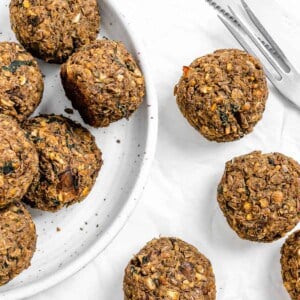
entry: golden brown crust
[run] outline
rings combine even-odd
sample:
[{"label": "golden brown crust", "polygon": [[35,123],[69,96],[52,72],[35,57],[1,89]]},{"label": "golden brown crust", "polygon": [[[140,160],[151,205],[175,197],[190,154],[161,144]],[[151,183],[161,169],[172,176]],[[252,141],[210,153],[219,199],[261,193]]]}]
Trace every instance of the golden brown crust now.
[{"label": "golden brown crust", "polygon": [[123,118],[127,118],[138,108],[142,101],[145,91],[144,78],[136,63],[123,44],[119,42],[108,40],[99,40],[91,44],[83,47],[78,51],[72,55],[66,63],[62,65],[61,72],[62,82],[68,97],[72,102],[74,108],[78,109],[85,122],[94,127],[104,127]]},{"label": "golden brown crust", "polygon": [[62,116],[50,115],[44,115],[28,120],[23,126],[28,133],[29,137],[36,147],[40,158],[39,169],[39,175],[35,178],[23,200],[33,207],[48,211],[56,211],[62,208],[83,200],[90,192],[95,182],[102,164],[102,155],[96,144],[95,140],[91,133],[79,124]]},{"label": "golden brown crust", "polygon": [[38,156],[34,146],[27,138],[24,131],[20,127],[18,123],[12,118],[8,116],[0,114],[0,208],[5,206],[14,201],[21,200],[38,172]]},{"label": "golden brown crust", "polygon": [[48,62],[62,63],[78,48],[95,40],[99,31],[100,23],[99,7],[96,0],[11,0],[10,7],[10,16],[13,30],[21,44],[30,52],[34,55]]},{"label": "golden brown crust", "polygon": [[129,263],[125,271],[123,287],[126,300],[155,300],[159,299],[174,300],[216,300],[216,295],[215,279],[211,264],[207,258],[203,255],[194,247],[176,238],[161,238],[150,241]]},{"label": "golden brown crust", "polygon": [[35,226],[29,213],[22,203],[18,202],[14,202],[4,208],[0,209],[0,285],[3,285],[12,279],[17,275],[30,266],[30,262],[36,247],[36,233]]},{"label": "golden brown crust", "polygon": [[300,300],[300,231],[298,230],[289,236],[285,242],[281,249],[281,258],[282,276],[284,285],[290,296],[292,300]]},{"label": "golden brown crust", "polygon": [[262,154],[259,150],[245,155],[237,157],[227,163],[224,174],[218,188],[218,202],[229,224],[241,238],[261,242],[271,242],[282,237],[296,226],[299,220],[300,188],[300,165],[292,159],[280,153],[276,153]]},{"label": "golden brown crust", "polygon": [[14,117],[21,123],[31,115],[39,104],[43,95],[44,85],[42,75],[36,60],[21,46],[16,43],[6,42],[0,42],[0,114],[5,114]]},{"label": "golden brown crust", "polygon": [[223,49],[197,59],[188,67],[184,67],[184,73],[175,89],[175,95],[177,95],[177,103],[182,113],[193,127],[209,140],[220,142],[226,142],[236,140],[251,132],[256,124],[262,117],[268,95],[268,91],[266,79],[261,63],[257,59],[243,51],[232,49]]}]

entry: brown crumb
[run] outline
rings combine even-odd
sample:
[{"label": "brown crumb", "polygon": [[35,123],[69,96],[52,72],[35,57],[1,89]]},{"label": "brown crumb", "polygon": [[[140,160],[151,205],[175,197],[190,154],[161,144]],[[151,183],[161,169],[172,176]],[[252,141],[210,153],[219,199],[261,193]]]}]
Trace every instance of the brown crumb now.
[{"label": "brown crumb", "polygon": [[73,114],[74,112],[75,111],[71,108],[65,108],[65,110],[64,111],[69,114]]},{"label": "brown crumb", "polygon": [[61,230],[60,226],[59,228],[58,226],[56,229],[57,232],[60,232]]}]

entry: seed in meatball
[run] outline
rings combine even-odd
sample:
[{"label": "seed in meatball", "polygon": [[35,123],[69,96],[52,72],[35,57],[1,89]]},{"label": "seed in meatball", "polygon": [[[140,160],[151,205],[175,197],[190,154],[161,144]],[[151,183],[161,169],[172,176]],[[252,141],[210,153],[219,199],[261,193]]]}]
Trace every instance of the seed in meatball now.
[{"label": "seed in meatball", "polygon": [[95,182],[102,165],[102,154],[96,144],[95,139],[91,133],[79,124],[63,116],[51,115],[42,115],[29,120],[24,123],[24,128],[27,132],[30,139],[35,145],[40,159],[38,176],[36,176],[23,200],[32,207],[47,211],[55,212],[63,207],[82,201],[90,192]]},{"label": "seed in meatball", "polygon": [[0,114],[0,209],[12,202],[21,200],[24,195],[27,191],[38,171],[38,164],[39,162],[37,153],[33,143],[28,139],[16,120],[6,115]]},{"label": "seed in meatball", "polygon": [[16,43],[6,42],[0,42],[0,114],[8,115],[15,118],[17,121],[22,122],[28,118],[32,114],[39,104],[43,94],[44,86],[42,74],[36,61],[24,48]]},{"label": "seed in meatball", "polygon": [[62,63],[75,51],[80,47],[94,41],[98,34],[100,26],[100,21],[99,8],[96,0],[11,0],[10,7],[10,17],[13,31],[15,32],[17,38],[24,47],[35,56],[51,63]]},{"label": "seed in meatball", "polygon": [[184,72],[179,82],[175,88],[175,94],[177,97],[177,103],[181,112],[188,122],[208,140],[219,142],[227,142],[237,140],[241,138],[252,131],[257,122],[262,118],[268,94],[266,77],[261,64],[258,59],[243,51],[232,49],[227,49],[223,50],[218,50],[211,54],[198,58],[188,67],[184,67]]},{"label": "seed in meatball", "polygon": [[159,299],[182,300],[216,300],[216,295],[215,278],[210,261],[193,246],[177,238],[159,238],[151,241],[131,260],[125,270],[123,287],[126,300],[138,300],[145,299],[154,300]]},{"label": "seed in meatball", "polygon": [[72,102],[74,108],[78,109],[84,121],[88,124],[95,127],[106,127],[111,123],[130,116],[139,106],[142,102],[145,90],[144,78],[136,63],[123,44],[119,42],[108,40],[99,40],[94,43],[83,47],[77,52],[71,56],[61,69],[61,76],[63,85],[67,96]]},{"label": "seed in meatball", "polygon": [[292,159],[280,153],[274,153],[262,154],[259,150],[245,155],[237,157],[226,163],[225,171],[218,188],[218,201],[221,209],[229,224],[232,228],[241,238],[258,242],[271,242],[282,237],[296,226],[299,220],[300,184],[300,167],[298,163]]},{"label": "seed in meatball", "polygon": [[0,286],[5,284],[30,266],[31,259],[36,249],[36,233],[35,226],[29,213],[22,203],[18,202],[14,202],[0,209],[0,237],[1,235],[0,244]]}]

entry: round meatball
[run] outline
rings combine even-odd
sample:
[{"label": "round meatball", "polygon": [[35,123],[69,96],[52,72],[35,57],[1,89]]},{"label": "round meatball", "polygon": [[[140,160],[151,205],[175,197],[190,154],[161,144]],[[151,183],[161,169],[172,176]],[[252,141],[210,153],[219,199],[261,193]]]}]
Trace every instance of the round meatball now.
[{"label": "round meatball", "polygon": [[259,150],[249,154],[238,157],[226,163],[225,171],[218,188],[218,202],[229,224],[233,229],[241,238],[259,242],[271,242],[282,237],[296,226],[299,220],[300,213],[299,209],[300,193],[300,167],[298,163],[292,159],[280,153],[276,153],[262,154]]},{"label": "round meatball", "polygon": [[62,208],[83,200],[90,192],[96,180],[99,171],[102,165],[102,155],[96,144],[95,140],[91,133],[79,124],[62,116],[50,115],[43,115],[29,120],[24,125],[25,130],[27,131],[30,139],[36,146],[39,156],[40,161],[39,166],[39,174],[35,178],[23,200],[26,203],[35,208],[47,211],[56,211]]},{"label": "round meatball", "polygon": [[257,122],[262,118],[268,94],[267,81],[261,64],[257,59],[243,51],[232,49],[219,50],[211,54],[198,58],[188,67],[184,67],[184,73],[175,89],[175,95],[177,95],[177,103],[183,115],[196,130],[209,140],[219,142],[227,142],[239,139],[252,131]]},{"label": "round meatball", "polygon": [[0,114],[5,114],[14,117],[20,122],[22,122],[32,114],[40,102],[43,94],[44,86],[42,74],[36,61],[24,48],[16,43],[4,42],[0,42]]},{"label": "round meatball", "polygon": [[14,119],[6,115],[0,114],[0,208],[1,208],[16,200],[16,201],[21,200],[38,172],[38,156],[35,148],[31,141],[27,139],[25,133]]},{"label": "round meatball", "polygon": [[126,300],[135,300],[146,299],[153,300],[157,299],[188,300],[216,300],[216,294],[215,279],[210,261],[194,247],[176,238],[161,238],[150,241],[129,263],[125,271],[123,287]]},{"label": "round meatball", "polygon": [[11,0],[10,7],[10,16],[12,28],[21,44],[30,52],[34,55],[48,62],[55,63],[61,63],[67,59],[73,52],[83,45],[87,44],[95,40],[99,31],[100,25],[100,21],[99,8],[96,0]]},{"label": "round meatball", "polygon": [[128,118],[139,106],[142,102],[145,90],[144,78],[136,63],[123,44],[119,42],[108,40],[99,40],[94,43],[84,47],[70,57],[68,61],[61,67],[61,76],[64,88],[68,97],[72,102],[74,108],[78,109],[85,122],[94,127],[103,127],[107,126],[112,122],[117,121],[123,118]]},{"label": "round meatball", "polygon": [[282,276],[284,285],[290,296],[292,300],[300,300],[300,231],[298,230],[288,237],[281,249],[281,258]]},{"label": "round meatball", "polygon": [[30,266],[30,262],[36,248],[36,233],[35,226],[29,213],[22,203],[18,202],[14,202],[3,208],[0,209],[0,237],[1,235],[0,244],[0,285],[5,284]]}]

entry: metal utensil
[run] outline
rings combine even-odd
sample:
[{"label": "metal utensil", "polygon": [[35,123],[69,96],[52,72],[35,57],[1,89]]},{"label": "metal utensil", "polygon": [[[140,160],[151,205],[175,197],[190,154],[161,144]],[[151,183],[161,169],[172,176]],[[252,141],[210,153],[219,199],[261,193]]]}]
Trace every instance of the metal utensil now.
[{"label": "metal utensil", "polygon": [[[239,23],[238,22],[230,12],[229,8],[228,7],[228,2],[231,0],[205,0],[206,2],[220,14],[224,17],[230,21],[235,23],[236,25],[242,29]],[[272,53],[276,54],[276,51],[260,36],[258,36],[258,37],[262,43],[268,50],[274,52]]]},{"label": "metal utensil", "polygon": [[[238,23],[237,22],[231,14],[227,8],[227,5],[223,2],[225,1],[219,0],[205,0],[205,1],[220,13],[224,17],[236,23]],[[238,24],[237,24],[238,26],[240,25]]]},{"label": "metal utensil", "polygon": [[[277,43],[274,40],[262,24],[248,5],[245,0],[241,0],[242,6],[249,18],[250,21],[248,25],[229,5],[228,10],[232,17],[236,21],[231,21],[231,19],[220,14],[218,16],[227,28],[244,49],[251,54],[256,56],[257,51],[269,62],[270,66],[264,65],[264,69],[267,76],[278,91],[284,96],[300,108],[300,74],[291,63]],[[272,47],[270,48],[265,45],[255,32],[255,28],[263,38]]]}]

